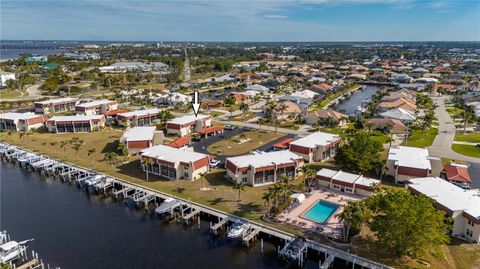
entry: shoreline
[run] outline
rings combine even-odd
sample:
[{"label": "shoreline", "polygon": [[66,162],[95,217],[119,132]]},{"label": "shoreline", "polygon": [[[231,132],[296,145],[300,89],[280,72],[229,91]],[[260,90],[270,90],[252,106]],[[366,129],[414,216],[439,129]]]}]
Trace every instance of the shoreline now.
[{"label": "shoreline", "polygon": [[[131,187],[154,195],[162,199],[169,198],[173,198],[179,200],[186,205],[194,206],[202,212],[211,216],[215,216],[222,219],[229,218],[235,220],[242,220],[251,224],[256,229],[265,234],[279,238],[284,240],[286,244],[296,239],[304,239],[308,249],[313,249],[320,253],[333,255],[338,258],[344,261],[358,264],[368,268],[392,268],[388,266],[344,251],[309,239],[306,239],[259,222],[240,217],[196,202],[157,190],[123,179],[100,172],[61,160],[47,155],[39,154],[28,149],[22,149],[17,146],[3,142],[0,142],[6,145],[16,147],[18,150],[44,156],[50,159],[79,170],[98,174],[99,175],[104,175],[114,180],[122,186]],[[2,157],[2,162],[6,162],[5,158]]]}]

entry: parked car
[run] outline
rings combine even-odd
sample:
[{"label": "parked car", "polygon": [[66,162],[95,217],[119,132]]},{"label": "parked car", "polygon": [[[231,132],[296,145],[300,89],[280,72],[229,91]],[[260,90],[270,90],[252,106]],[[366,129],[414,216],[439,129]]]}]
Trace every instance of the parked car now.
[{"label": "parked car", "polygon": [[224,128],[226,130],[233,130],[237,128],[237,126],[233,125],[225,125]]},{"label": "parked car", "polygon": [[220,162],[219,160],[211,159],[210,159],[209,166],[213,168],[217,167],[220,163]]}]

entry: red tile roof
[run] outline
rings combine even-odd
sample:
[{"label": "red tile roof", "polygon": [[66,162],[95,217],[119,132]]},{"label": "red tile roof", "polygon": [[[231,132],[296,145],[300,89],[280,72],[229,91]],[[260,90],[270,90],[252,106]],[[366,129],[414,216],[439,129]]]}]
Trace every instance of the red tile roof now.
[{"label": "red tile roof", "polygon": [[471,179],[467,169],[466,167],[450,165],[446,165],[445,168],[447,179],[450,181],[458,181],[462,182],[471,183]]},{"label": "red tile roof", "polygon": [[225,128],[221,126],[212,126],[207,128],[206,128],[199,131],[198,132],[198,133],[203,134],[208,134],[206,135],[216,132],[221,131]]},{"label": "red tile roof", "polygon": [[274,144],[273,147],[279,149],[288,149],[291,142],[295,140],[295,138],[287,138],[285,139],[280,141]]},{"label": "red tile roof", "polygon": [[104,113],[105,116],[114,116],[121,113],[129,112],[128,110],[122,109],[118,109],[120,110],[115,110],[109,111]]},{"label": "red tile roof", "polygon": [[321,90],[326,91],[330,91],[334,88],[333,87],[329,85],[324,83],[319,83],[321,84],[316,84],[313,86]]},{"label": "red tile roof", "polygon": [[175,148],[181,148],[188,144],[191,140],[191,138],[189,137],[180,137],[171,142],[168,146]]}]

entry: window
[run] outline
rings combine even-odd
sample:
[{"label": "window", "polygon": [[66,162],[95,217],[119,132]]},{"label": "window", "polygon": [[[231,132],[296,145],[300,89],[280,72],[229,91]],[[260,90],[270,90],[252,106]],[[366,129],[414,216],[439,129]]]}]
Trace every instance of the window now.
[{"label": "window", "polygon": [[467,236],[472,237],[473,235],[473,231],[469,229],[466,229],[466,232]]},{"label": "window", "polygon": [[345,191],[348,192],[353,193],[353,189],[351,188],[345,188]]},{"label": "window", "polygon": [[249,172],[246,170],[241,172],[243,173],[241,174],[245,175]]},{"label": "window", "polygon": [[243,177],[242,179],[243,183],[248,183],[248,178],[247,177]]},{"label": "window", "polygon": [[470,220],[468,221],[468,225],[473,226],[474,226],[474,222]]},{"label": "window", "polygon": [[189,170],[189,166],[184,166],[184,170]]},{"label": "window", "polygon": [[189,173],[187,172],[185,172],[184,175],[185,178],[188,178],[189,177]]},{"label": "window", "polygon": [[341,187],[337,185],[333,185],[333,188],[337,190],[341,189],[339,188]]}]

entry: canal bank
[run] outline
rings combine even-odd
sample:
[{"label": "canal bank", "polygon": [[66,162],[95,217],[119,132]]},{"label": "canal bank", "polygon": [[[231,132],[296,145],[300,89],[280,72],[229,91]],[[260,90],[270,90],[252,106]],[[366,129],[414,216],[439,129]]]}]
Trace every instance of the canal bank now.
[{"label": "canal bank", "polygon": [[363,85],[362,87],[354,91],[347,93],[345,96],[344,94],[342,99],[338,99],[337,104],[333,106],[334,110],[343,113],[347,115],[357,115],[360,111],[359,109],[365,108],[367,104],[371,101],[372,96],[376,94],[381,88],[379,86],[371,85]]},{"label": "canal bank", "polygon": [[[55,175],[58,179],[62,179],[69,183],[81,182],[82,179],[94,177],[102,180],[95,180],[96,184],[102,184],[103,192],[107,194],[105,184],[108,180],[108,186],[112,189],[107,193],[122,193],[124,197],[135,200],[139,197],[153,197],[155,202],[170,198],[178,199],[182,204],[181,215],[187,224],[191,217],[198,216],[197,220],[200,227],[200,216],[203,214],[218,221],[224,219],[228,219],[230,223],[240,219],[239,217],[196,203],[169,195],[164,193],[108,176],[93,172],[81,167],[48,158],[15,147],[7,146],[2,151],[2,160],[18,162],[25,167],[29,167],[29,161],[32,168],[37,167],[39,163],[45,168],[48,162],[48,174]],[[259,237],[261,238],[260,245],[262,250],[264,249],[263,236],[273,239],[277,242],[277,255],[299,264],[303,264],[308,263],[307,254],[311,259],[313,251],[314,256],[320,256],[320,258],[314,259],[323,268],[328,268],[328,266],[335,264],[335,268],[354,268],[359,265],[369,268],[387,268],[386,266],[368,260],[331,247],[309,240],[297,237],[293,235],[267,226],[262,224],[243,219],[241,220],[250,224],[250,231],[254,236],[250,238],[248,234],[242,235],[242,240],[248,247],[250,241]],[[184,215],[184,207],[190,210]],[[149,206],[145,203],[145,207]]]}]

